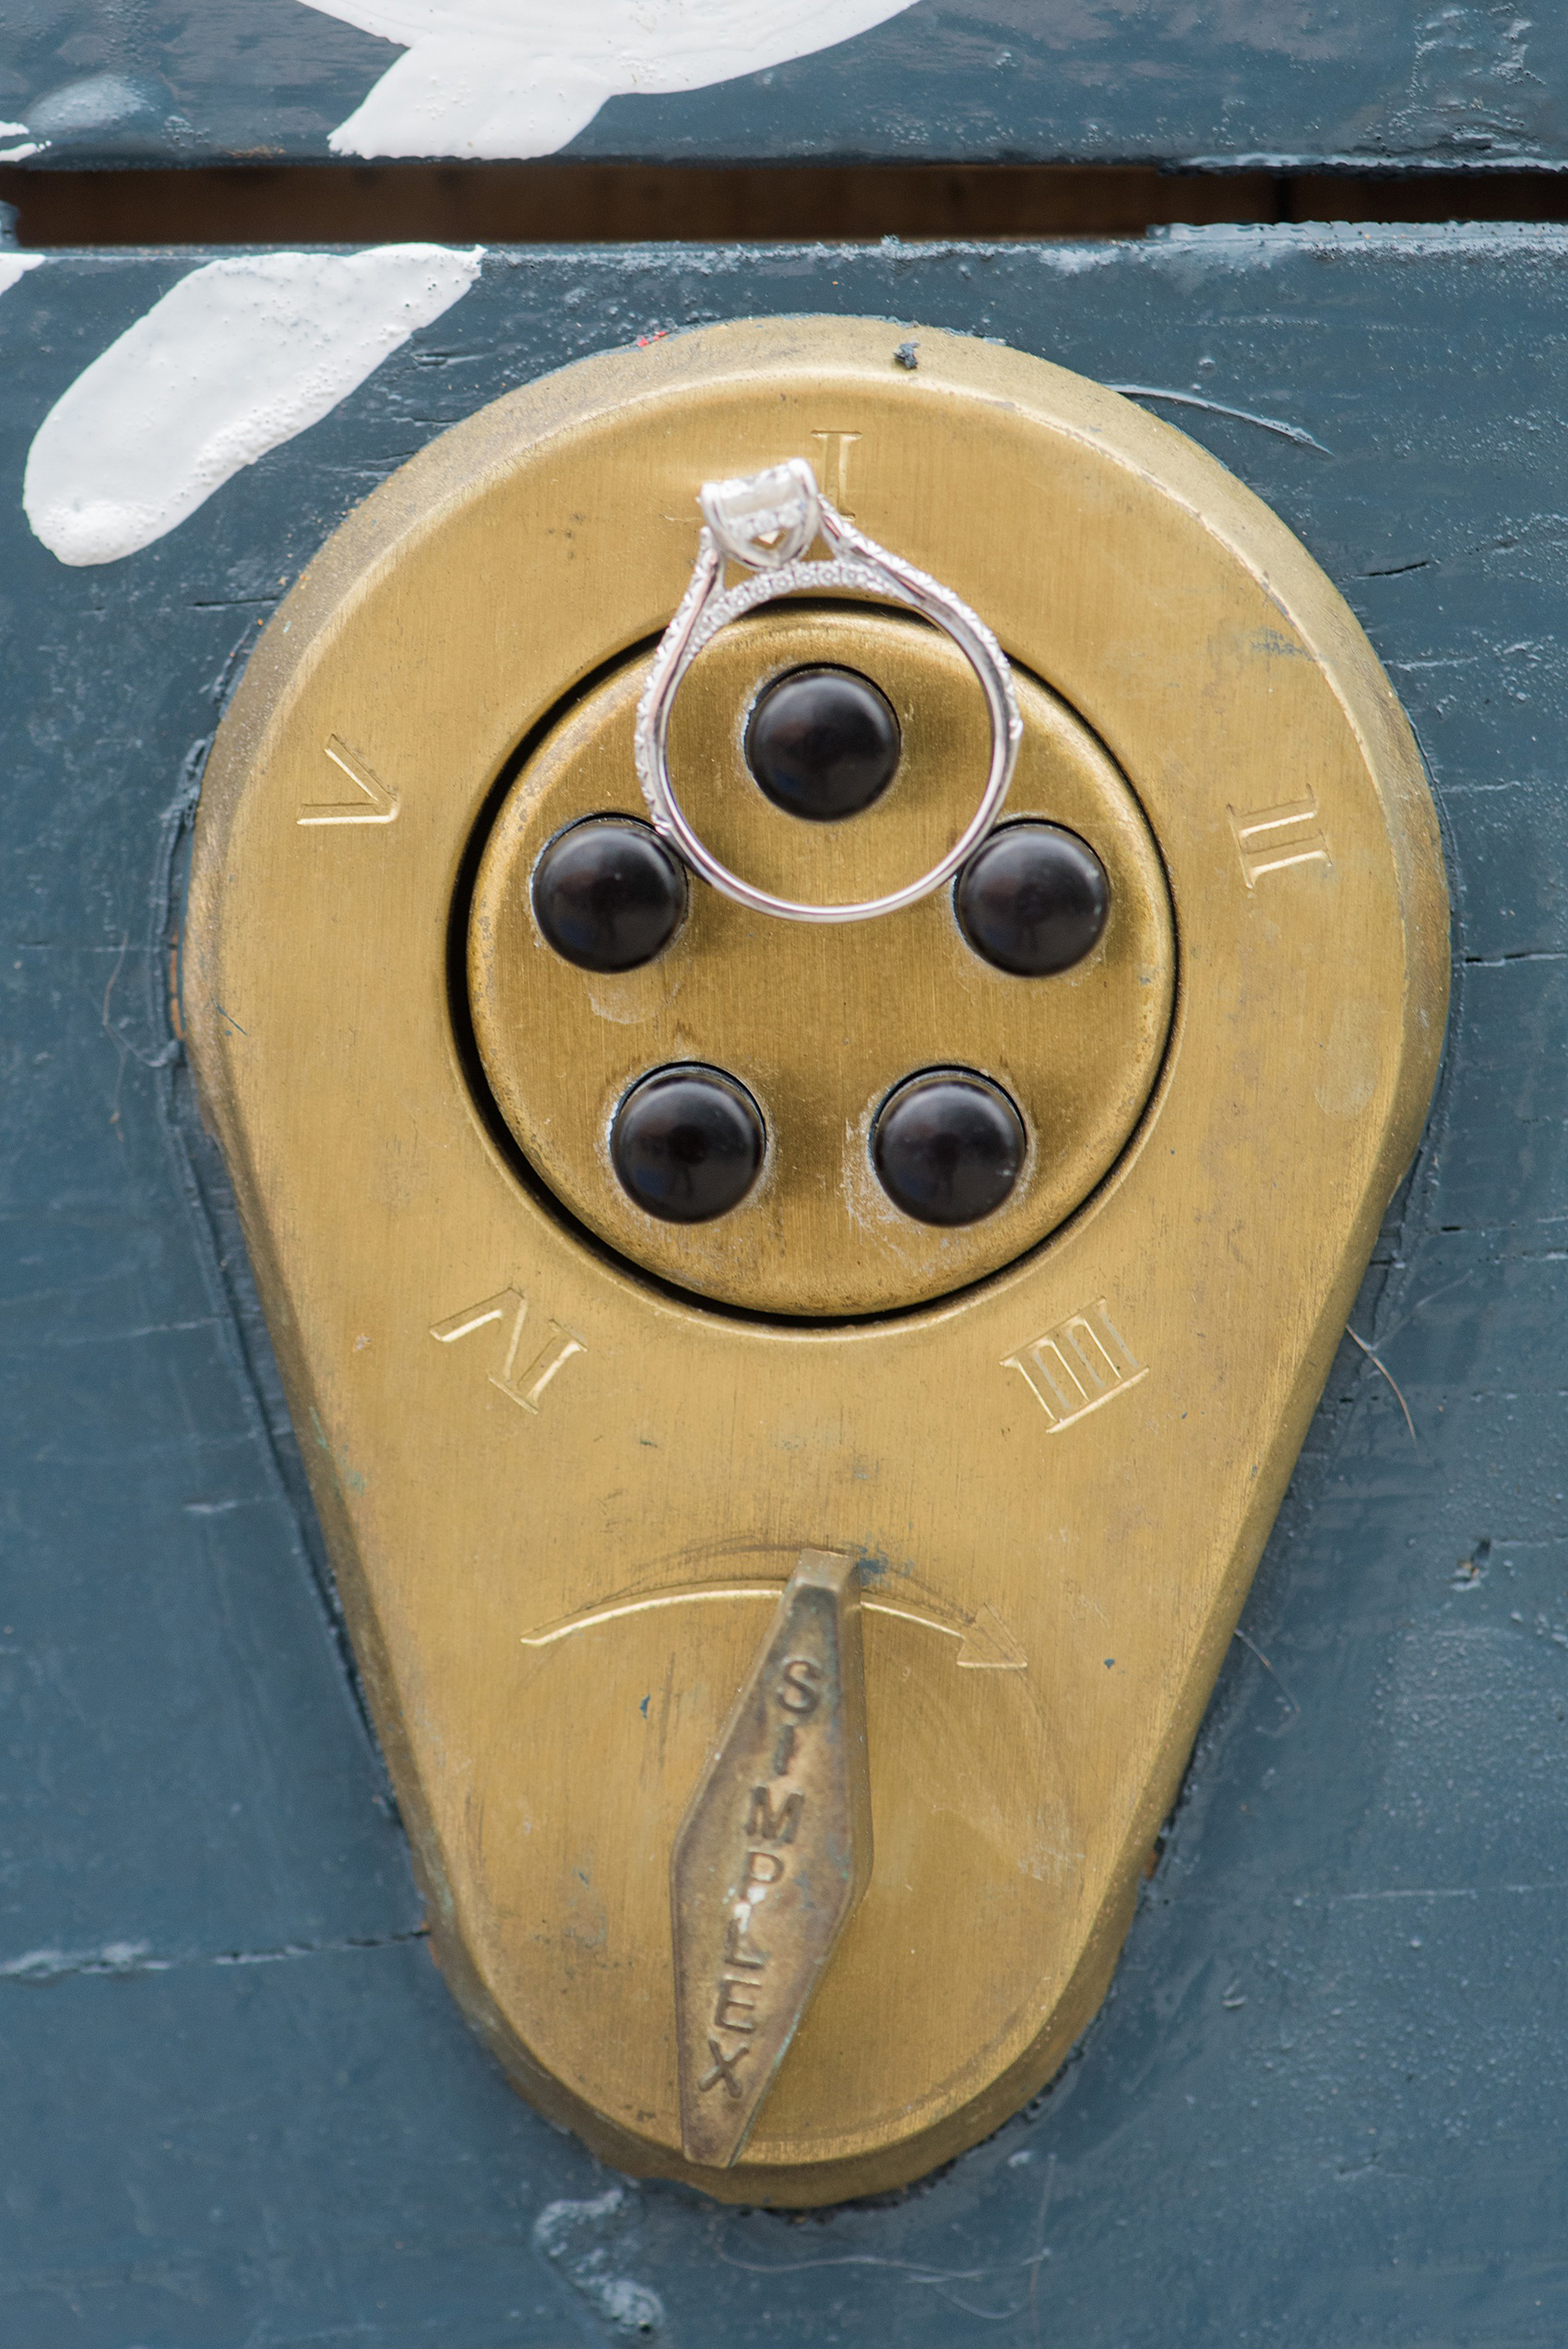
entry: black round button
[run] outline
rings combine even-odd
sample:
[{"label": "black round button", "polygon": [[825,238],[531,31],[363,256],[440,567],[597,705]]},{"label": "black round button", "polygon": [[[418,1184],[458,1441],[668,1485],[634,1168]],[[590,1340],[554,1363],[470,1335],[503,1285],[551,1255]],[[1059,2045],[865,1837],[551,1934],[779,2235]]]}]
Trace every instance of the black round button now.
[{"label": "black round button", "polygon": [[999,1209],[1015,1187],[1026,1153],[1026,1137],[1020,1115],[1005,1094],[984,1079],[966,1073],[937,1072],[910,1079],[890,1097],[877,1115],[872,1140],[873,1164],[888,1197],[907,1214],[928,1224],[953,1226],[975,1222]]},{"label": "black round button", "polygon": [[965,866],[955,886],[955,906],[960,926],[973,949],[992,963],[1016,975],[1039,976],[1063,972],[1088,954],[1102,934],[1110,907],[1110,885],[1104,867],[1091,848],[1076,835],[1047,822],[1022,821],[1004,826],[987,840]]},{"label": "black round button", "polygon": [[550,946],[574,965],[595,972],[623,972],[647,962],[662,950],[679,924],[685,907],[685,876],[676,858],[647,827],[629,818],[609,817],[576,825],[548,845],[536,866],[532,892],[536,919]]},{"label": "black round button", "polygon": [[814,821],[834,821],[861,812],[877,799],[892,781],[900,757],[900,731],[892,705],[869,679],[850,670],[819,666],[790,673],[766,686],[754,706],[745,733],[745,756],[752,773],[765,794],[785,812]]},{"label": "black round button", "polygon": [[748,1192],[763,1164],[765,1124],[754,1099],[742,1086],[718,1070],[698,1066],[677,1066],[654,1072],[638,1082],[620,1104],[612,1129],[611,1155],[618,1178],[634,1201],[650,1214],[669,1222],[694,1222],[713,1219],[733,1209]]}]

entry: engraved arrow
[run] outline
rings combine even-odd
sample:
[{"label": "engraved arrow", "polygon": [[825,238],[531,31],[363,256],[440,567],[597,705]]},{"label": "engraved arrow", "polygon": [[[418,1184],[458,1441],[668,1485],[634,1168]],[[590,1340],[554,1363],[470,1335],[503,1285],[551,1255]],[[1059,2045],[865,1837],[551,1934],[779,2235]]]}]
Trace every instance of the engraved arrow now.
[{"label": "engraved arrow", "polygon": [[[948,1620],[927,1607],[861,1594],[861,1614],[881,1616],[909,1623],[958,1643],[953,1661],[959,1669],[1027,1671],[1028,1656],[1016,1637],[992,1607],[984,1604],[974,1616],[956,1614]],[[716,1602],[776,1603],[780,1587],[775,1582],[702,1583],[620,1594],[597,1606],[520,1635],[523,1646],[537,1649],[634,1615]],[[432,1333],[447,1341],[480,1325],[470,1315],[436,1327]]]},{"label": "engraved arrow", "polygon": [[1028,1670],[1027,1655],[1016,1639],[991,1605],[984,1604],[964,1633],[956,1661],[959,1669]]},{"label": "engraved arrow", "polygon": [[385,825],[394,822],[398,811],[396,793],[335,733],[324,744],[325,755],[355,787],[361,797],[344,802],[308,804],[300,809],[296,820],[300,826],[347,825]]},{"label": "engraved arrow", "polygon": [[693,2164],[727,2168],[738,2158],[843,1929],[865,1891],[872,1871],[872,1830],[858,1578],[853,1557],[806,1550],[790,1579],[766,1638],[692,1799],[674,1842],[671,1872],[683,2151]]}]

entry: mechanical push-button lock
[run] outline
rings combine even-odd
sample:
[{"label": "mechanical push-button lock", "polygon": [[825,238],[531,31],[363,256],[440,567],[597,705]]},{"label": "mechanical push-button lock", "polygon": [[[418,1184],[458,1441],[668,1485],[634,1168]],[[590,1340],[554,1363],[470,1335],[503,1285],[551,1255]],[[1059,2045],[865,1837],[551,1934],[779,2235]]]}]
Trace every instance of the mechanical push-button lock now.
[{"label": "mechanical push-button lock", "polygon": [[[1111,392],[1028,357],[956,338],[850,320],[719,327],[570,368],[446,434],[344,523],[264,633],[203,783],[183,962],[184,1010],[208,1111],[221,1140],[446,1979],[517,2086],[616,2164],[748,2202],[818,2203],[908,2181],[976,2140],[1048,2081],[1104,1992],[1139,1881],[1431,1084],[1445,1012],[1446,903],[1431,801],[1403,716],[1351,614],[1285,527],[1200,449]],[[347,758],[394,814],[323,828],[310,816]]]}]

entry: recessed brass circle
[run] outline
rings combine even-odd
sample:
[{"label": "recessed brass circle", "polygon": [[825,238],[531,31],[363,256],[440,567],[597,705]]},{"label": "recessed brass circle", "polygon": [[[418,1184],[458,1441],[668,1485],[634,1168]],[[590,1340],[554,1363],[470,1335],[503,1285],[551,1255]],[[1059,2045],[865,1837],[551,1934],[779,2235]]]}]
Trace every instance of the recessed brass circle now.
[{"label": "recessed brass circle", "polygon": [[[691,1291],[755,1310],[836,1318],[893,1310],[941,1295],[1002,1268],[1045,1238],[1101,1180],[1126,1144],[1157,1074],[1171,1016],[1175,963],[1172,915],[1158,853],[1133,792],[1100,744],[1056,695],[1018,674],[1025,733],[1007,815],[1046,817],[1090,842],[1111,878],[1111,912],[1097,946],[1069,972],[1023,980],[991,966],[964,939],[948,889],[877,922],[825,929],[754,914],[694,880],[687,919],[662,955],[636,971],[598,974],[567,964],[544,940],[531,905],[537,860],[562,829],[595,814],[639,812],[630,746],[646,659],[631,658],[565,715],[526,762],[503,803],[479,867],[468,938],[471,1015],[484,1072],[510,1131],[539,1174],[582,1222],[641,1267]],[[968,818],[986,758],[986,711],[964,657],[935,629],[873,608],[842,604],[769,611],[723,632],[691,672],[676,707],[671,760],[695,822],[724,862],[777,892],[826,899],[873,896],[932,864]],[[740,1206],[709,1223],[675,1226],[643,1212],[614,1177],[609,1138],[618,1103],[645,1074],[674,1061],[721,1067],[754,1096],[769,1133],[763,1172]],[[826,827],[772,806],[746,769],[743,742],[749,713],[771,679],[815,661],[862,671],[889,698],[903,733],[903,755],[892,784],[861,814]],[[921,1070],[956,1065],[988,1077],[1019,1107],[1028,1141],[1016,1186],[996,1212],[968,1227],[924,1225],[897,1210],[876,1178],[869,1154],[872,1121],[892,1089]]]}]

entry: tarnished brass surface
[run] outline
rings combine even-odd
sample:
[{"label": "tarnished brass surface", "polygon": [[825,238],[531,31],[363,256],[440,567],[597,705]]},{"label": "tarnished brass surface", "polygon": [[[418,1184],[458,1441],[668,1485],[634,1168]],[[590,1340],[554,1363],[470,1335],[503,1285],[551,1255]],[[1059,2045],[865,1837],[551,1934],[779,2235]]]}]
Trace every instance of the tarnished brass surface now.
[{"label": "tarnished brass surface", "polygon": [[[1098,387],[1020,354],[922,328],[915,373],[894,362],[907,326],[796,319],[725,326],[593,361],[511,396],[437,442],[350,517],[267,627],[220,733],[203,788],[183,965],[184,1011],[208,1113],[222,1141],[362,1668],[410,1828],[444,1974],[517,2082],[613,2161],[746,2201],[821,2202],[908,2180],[980,2137],[1049,2078],[1094,2009],[1389,1197],[1420,1133],[1445,1015],[1446,904],[1434,819],[1408,727],[1352,614],[1284,526],[1182,435]],[[1176,1005],[1158,1079],[1128,1141],[1085,1206],[1016,1261],[941,1301],[843,1326],[789,1323],[671,1294],[534,1187],[484,1103],[449,989],[455,901],[509,765],[576,691],[658,635],[690,574],[698,483],[834,448],[832,488],[871,533],[952,586],[1106,750],[1157,841],[1179,942]],[[744,2148],[730,2169],[698,2168],[682,2152],[669,1868],[679,1823],[803,1548],[860,1557],[875,1866]],[[876,996],[855,1003],[854,1045],[887,1014]]]},{"label": "tarnished brass surface", "polygon": [[676,1837],[671,1877],[683,2152],[695,2165],[728,2166],[736,2159],[843,1930],[870,1881],[873,1854],[858,1561],[850,1556],[807,1551],[790,1577],[761,1651],[731,1711]]},{"label": "tarnished brass surface", "polygon": [[[564,826],[596,812],[642,812],[631,759],[631,729],[647,659],[636,658],[583,698],[526,763],[504,805],[481,867],[469,931],[470,1000],[484,1068],[509,1125],[532,1163],[583,1222],[642,1265],[685,1287],[758,1309],[838,1318],[895,1308],[950,1291],[1009,1262],[1054,1229],[1114,1163],[1147,1099],[1168,1033],[1176,980],[1173,928],[1160,862],[1134,797],[1103,749],[1063,703],[1025,675],[1016,677],[1026,730],[1006,815],[1047,817],[1088,840],[1110,874],[1112,909],[1100,942],[1080,964],[1048,979],[1018,979],[986,963],[961,936],[948,888],[892,917],[827,931],[755,914],[697,883],[682,933],[652,964],[621,974],[588,973],[564,961],[546,945],[530,911],[529,881],[540,851]],[[984,774],[988,731],[983,701],[961,653],[933,628],[851,604],[772,613],[729,629],[705,652],[676,700],[671,759],[695,821],[725,862],[778,892],[843,900],[882,892],[930,866],[972,810]],[[707,1225],[676,1227],[644,1213],[617,1183],[609,1162],[609,1126],[618,1100],[649,1067],[685,1059],[719,1065],[745,1084],[765,1113],[770,1142],[761,1179],[739,1208]],[[807,825],[772,806],[745,772],[740,738],[754,696],[771,677],[815,659],[869,674],[895,703],[905,743],[898,773],[885,797],[850,823]],[[1018,1186],[1001,1211],[970,1227],[937,1229],[899,1213],[876,1180],[869,1156],[872,1120],[892,1087],[920,1069],[955,1062],[993,1078],[1023,1112],[1030,1150]]]}]

